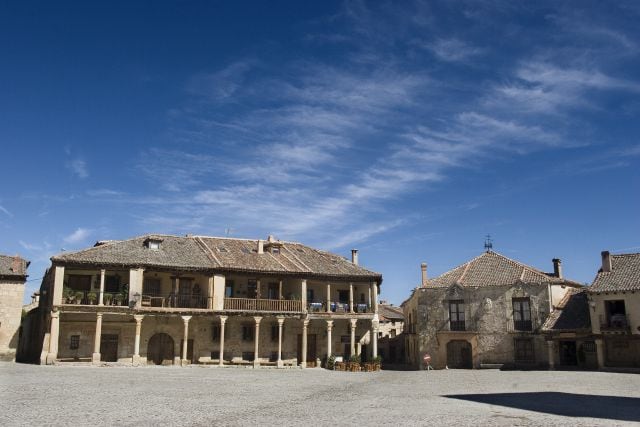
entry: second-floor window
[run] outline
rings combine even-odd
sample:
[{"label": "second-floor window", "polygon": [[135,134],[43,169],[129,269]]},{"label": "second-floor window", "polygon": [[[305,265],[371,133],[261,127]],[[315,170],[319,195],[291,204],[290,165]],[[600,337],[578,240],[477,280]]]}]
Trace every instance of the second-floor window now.
[{"label": "second-floor window", "polygon": [[450,326],[450,330],[455,331],[465,331],[465,324],[464,301],[462,300],[449,300],[449,312]]},{"label": "second-floor window", "polygon": [[532,329],[531,315],[530,304],[530,299],[527,297],[523,298],[513,298],[512,303],[513,307],[513,311],[514,329],[521,331],[531,331]]},{"label": "second-floor window", "polygon": [[220,325],[212,325],[212,341],[218,341],[220,338]]},{"label": "second-floor window", "polygon": [[249,325],[243,325],[242,328],[242,340],[245,341],[253,341],[254,335],[254,327]]},{"label": "second-floor window", "polygon": [[257,281],[255,280],[249,280],[247,286],[247,297],[250,298],[256,298],[257,296]]},{"label": "second-floor window", "polygon": [[234,294],[234,282],[231,280],[227,280],[225,284],[225,297],[228,298],[232,298]]}]

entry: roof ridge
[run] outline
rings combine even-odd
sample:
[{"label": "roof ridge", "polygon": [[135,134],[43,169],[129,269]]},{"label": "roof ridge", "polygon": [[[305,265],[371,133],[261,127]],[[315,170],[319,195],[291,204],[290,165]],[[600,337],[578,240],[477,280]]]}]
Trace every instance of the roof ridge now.
[{"label": "roof ridge", "polygon": [[512,259],[497,252],[492,251],[486,253],[491,253],[506,260],[515,264],[518,266],[523,268],[523,273],[521,279],[524,277],[525,270],[529,270],[529,271],[537,274],[542,276],[547,279],[554,279],[554,277],[550,276],[544,272],[521,262]]}]

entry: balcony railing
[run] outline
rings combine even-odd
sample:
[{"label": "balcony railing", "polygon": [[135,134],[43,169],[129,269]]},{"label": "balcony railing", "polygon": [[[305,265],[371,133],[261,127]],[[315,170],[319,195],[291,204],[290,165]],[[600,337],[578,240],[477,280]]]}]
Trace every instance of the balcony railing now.
[{"label": "balcony railing", "polygon": [[[69,289],[65,289],[63,292],[63,296],[62,303],[70,305],[98,305],[99,301],[99,291],[84,291]],[[129,306],[129,300],[128,295],[121,293],[113,293],[105,292],[103,295],[103,304],[107,306]]]},{"label": "balcony railing", "polygon": [[141,306],[144,307],[179,308],[193,308],[204,309],[208,308],[208,303],[209,297],[198,294],[170,294],[166,295],[152,294],[143,294],[141,297]]},{"label": "balcony railing", "polygon": [[537,323],[535,319],[525,320],[519,320],[507,319],[507,332],[511,332],[515,333],[522,332],[533,332],[537,327]]},{"label": "balcony railing", "polygon": [[265,299],[237,298],[224,298],[224,310],[249,311],[259,311],[282,312],[302,312],[302,302],[299,300],[287,300]]},{"label": "balcony railing", "polygon": [[450,331],[465,331],[466,329],[465,321],[463,320],[459,321],[450,321]]},{"label": "balcony railing", "polygon": [[629,330],[630,326],[629,320],[627,314],[614,314],[610,315],[600,315],[600,330],[620,331]]},{"label": "balcony railing", "polygon": [[[330,312],[337,313],[350,313],[350,306],[348,303],[330,302],[329,306],[330,308]],[[327,312],[327,302],[313,302],[308,304],[308,308],[309,312]],[[354,313],[370,313],[371,311],[370,307],[366,304],[354,304]]]}]

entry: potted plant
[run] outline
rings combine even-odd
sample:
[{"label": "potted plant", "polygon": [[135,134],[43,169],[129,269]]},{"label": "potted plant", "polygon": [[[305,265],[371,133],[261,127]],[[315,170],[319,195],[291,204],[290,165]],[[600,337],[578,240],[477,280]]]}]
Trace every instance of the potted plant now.
[{"label": "potted plant", "polygon": [[361,360],[359,355],[351,355],[349,359],[349,370],[352,372],[359,372],[360,370],[360,360]]},{"label": "potted plant", "polygon": [[326,369],[333,370],[335,370],[335,354],[334,356],[333,354],[329,356],[326,362]]},{"label": "potted plant", "polygon": [[73,289],[65,288],[64,287],[63,294],[65,298],[65,303],[67,304],[71,304],[74,302],[75,296]]},{"label": "potted plant", "polygon": [[118,293],[113,296],[114,302],[115,300],[115,305],[121,305],[123,300],[123,298],[122,294]]},{"label": "potted plant", "polygon": [[375,371],[379,371],[381,369],[382,357],[379,355],[373,358],[374,369]]},{"label": "potted plant", "polygon": [[75,293],[75,303],[77,304],[81,304],[83,299],[84,299],[84,292],[80,291],[79,291]]},{"label": "potted plant", "polygon": [[103,300],[104,298],[104,304],[107,305],[112,305],[113,295],[110,293],[104,293]]},{"label": "potted plant", "polygon": [[87,297],[89,304],[94,305],[96,304],[97,298],[97,294],[94,292],[89,292],[87,295]]}]

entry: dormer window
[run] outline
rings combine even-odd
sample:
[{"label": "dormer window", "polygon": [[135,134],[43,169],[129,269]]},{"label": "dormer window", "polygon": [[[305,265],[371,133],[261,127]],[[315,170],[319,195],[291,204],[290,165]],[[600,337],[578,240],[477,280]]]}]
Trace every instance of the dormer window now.
[{"label": "dormer window", "polygon": [[151,250],[159,250],[161,245],[162,240],[158,239],[154,239],[148,238],[150,239],[145,240],[145,247]]},{"label": "dormer window", "polygon": [[280,248],[278,247],[272,247],[271,249],[271,253],[274,254],[280,254]]}]

